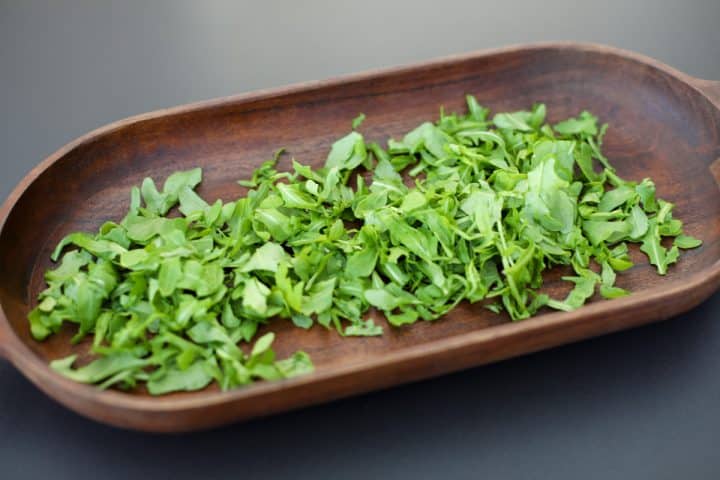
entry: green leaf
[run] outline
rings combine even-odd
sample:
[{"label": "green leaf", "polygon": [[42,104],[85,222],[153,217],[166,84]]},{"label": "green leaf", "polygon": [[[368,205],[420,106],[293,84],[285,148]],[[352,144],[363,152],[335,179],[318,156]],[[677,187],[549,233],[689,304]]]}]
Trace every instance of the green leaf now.
[{"label": "green leaf", "polygon": [[148,392],[152,395],[160,395],[172,392],[183,391],[191,391],[200,390],[206,387],[213,379],[212,375],[208,373],[208,369],[202,361],[197,361],[184,370],[173,368],[167,370],[163,375],[156,379],[152,377],[147,383]]},{"label": "green leaf", "polygon": [[113,242],[105,240],[97,240],[86,234],[78,232],[70,234],[63,238],[54,251],[52,255],[52,260],[56,262],[60,254],[67,245],[73,244],[100,258],[111,259],[127,251],[125,248]]},{"label": "green leaf", "polygon": [[207,321],[200,321],[188,330],[188,335],[194,342],[202,344],[214,342],[225,343],[229,341],[229,338],[227,334],[221,326],[213,322]]},{"label": "green leaf", "polygon": [[255,218],[262,224],[263,224],[275,241],[282,242],[288,239],[293,234],[290,224],[290,218],[276,209],[271,209],[261,208],[256,210],[255,211]]},{"label": "green leaf", "polygon": [[635,197],[636,193],[634,189],[624,185],[612,190],[607,191],[603,196],[598,206],[598,210],[602,212],[609,212],[623,205]]},{"label": "green leaf", "polygon": [[461,209],[466,213],[472,217],[479,232],[484,235],[491,235],[493,231],[495,224],[500,221],[503,200],[497,196],[494,192],[480,191],[475,191],[461,204]]},{"label": "green leaf", "polygon": [[365,321],[359,321],[350,325],[346,328],[344,332],[346,336],[359,336],[363,337],[372,336],[378,336],[383,334],[383,330],[381,326],[375,324],[372,319],[369,319]]},{"label": "green leaf", "polygon": [[167,219],[157,217],[149,218],[137,216],[130,216],[126,218],[125,225],[127,236],[134,241],[142,244],[146,243],[154,237],[160,235],[164,230],[167,223]]},{"label": "green leaf", "polygon": [[330,309],[333,303],[333,296],[337,278],[330,278],[329,279],[315,283],[311,289],[310,294],[304,302],[302,309],[301,307],[302,312],[308,315],[315,313],[320,313],[329,309]]},{"label": "green leaf", "polygon": [[423,207],[427,204],[427,200],[425,196],[419,191],[414,191],[405,196],[400,207],[403,212],[408,213]]},{"label": "green leaf", "polygon": [[625,221],[599,221],[585,220],[582,225],[583,230],[587,236],[591,244],[598,245],[612,238],[620,239],[630,233],[630,225]]},{"label": "green leaf", "polygon": [[606,262],[602,262],[601,280],[600,293],[603,298],[610,299],[617,298],[628,295],[629,292],[621,288],[614,286],[616,278],[616,274],[610,264]]},{"label": "green leaf", "polygon": [[478,104],[476,98],[472,95],[467,95],[465,96],[469,114],[469,117],[473,120],[479,122],[485,122],[490,109],[485,108]]},{"label": "green leaf", "polygon": [[284,202],[286,207],[291,208],[312,209],[317,206],[317,202],[304,192],[300,190],[299,186],[292,186],[284,184],[278,184],[277,187]]},{"label": "green leaf", "polygon": [[390,221],[389,228],[392,242],[397,245],[404,245],[409,251],[430,263],[435,255],[436,246],[433,237],[430,236],[427,231],[418,229],[411,227],[403,220]]},{"label": "green leaf", "polygon": [[78,356],[73,355],[50,363],[50,367],[57,372],[75,381],[82,383],[96,383],[106,379],[122,371],[130,369],[137,369],[145,366],[148,361],[135,357],[131,352],[120,352],[99,358],[84,366],[76,369],[71,368]]},{"label": "green leaf", "polygon": [[163,262],[160,266],[158,279],[159,283],[159,291],[162,296],[167,297],[173,294],[178,285],[181,281],[183,274],[182,265],[179,257],[171,257]]},{"label": "green leaf", "polygon": [[258,339],[255,343],[251,352],[250,357],[258,357],[263,354],[270,349],[275,337],[274,333],[269,332]]},{"label": "green leaf", "polygon": [[240,324],[240,319],[237,318],[234,312],[230,302],[226,302],[223,308],[223,311],[221,316],[222,322],[225,327],[230,329],[237,328]]},{"label": "green leaf", "polygon": [[[189,170],[176,172],[170,175],[166,180],[163,187],[163,193],[173,199],[177,199],[179,196],[181,191],[186,188],[193,190],[202,180],[202,170],[199,168],[194,168]],[[164,214],[164,211],[159,213]]]},{"label": "green leaf", "polygon": [[542,103],[534,104],[531,114],[528,119],[527,123],[535,130],[539,129],[542,125],[545,119],[546,113],[546,105]]},{"label": "green leaf", "polygon": [[635,188],[640,198],[645,211],[649,213],[656,212],[658,208],[655,194],[656,192],[655,184],[648,178],[642,180]]},{"label": "green leaf", "polygon": [[521,111],[510,113],[499,113],[494,116],[493,121],[494,125],[498,128],[504,129],[515,130],[526,132],[531,131],[532,127],[528,123],[531,116],[530,112]]},{"label": "green leaf", "polygon": [[376,230],[372,227],[367,225],[362,228],[357,237],[361,245],[362,249],[350,255],[347,260],[346,271],[347,275],[351,277],[368,277],[375,269],[379,254],[378,237]]},{"label": "green leaf", "polygon": [[657,224],[654,220],[650,225],[648,231],[643,238],[642,244],[640,248],[648,257],[650,263],[657,267],[658,274],[663,275],[667,274],[667,251],[661,244]]},{"label": "green leaf", "polygon": [[399,306],[399,301],[395,296],[383,289],[370,289],[365,291],[364,296],[366,300],[371,305],[379,309],[387,311],[391,311]]},{"label": "green leaf", "polygon": [[364,113],[360,113],[357,117],[353,119],[352,124],[352,130],[357,130],[361,125],[364,121],[366,117]]},{"label": "green leaf", "polygon": [[92,260],[92,256],[86,251],[79,251],[70,251],[64,254],[60,266],[54,270],[50,270],[46,272],[45,277],[48,283],[65,282],[79,274],[81,268],[85,267]]},{"label": "green leaf", "polygon": [[563,280],[569,281],[575,284],[575,285],[564,301],[548,300],[547,305],[554,309],[566,311],[571,311],[576,309],[583,305],[594,293],[597,280],[591,276],[583,276],[581,277],[563,277]]},{"label": "green leaf", "polygon": [[409,148],[410,153],[417,153],[423,148],[437,158],[442,158],[446,156],[444,148],[448,142],[448,138],[445,133],[430,122],[425,122],[405,136],[402,143]]},{"label": "green leaf", "polygon": [[242,303],[244,307],[251,310],[260,315],[265,315],[268,309],[267,301],[270,293],[270,289],[258,280],[251,277],[246,283],[243,292]]},{"label": "green leaf", "polygon": [[629,221],[631,226],[631,230],[629,234],[630,238],[636,240],[642,238],[646,234],[649,225],[648,218],[645,212],[636,204],[631,210]]},{"label": "green leaf", "polygon": [[131,269],[141,263],[145,262],[150,258],[150,254],[146,251],[142,249],[137,249],[124,252],[120,255],[120,265],[125,268]]},{"label": "green leaf", "polygon": [[689,249],[696,248],[702,245],[702,241],[694,237],[686,235],[678,235],[674,241],[674,245],[682,249]]},{"label": "green leaf", "polygon": [[581,143],[574,151],[576,162],[585,178],[588,182],[598,182],[602,180],[602,175],[599,174],[594,170],[592,157],[593,153],[591,147],[585,143]]},{"label": "green leaf", "polygon": [[263,270],[273,272],[277,271],[279,265],[287,261],[287,255],[283,248],[278,243],[268,242],[263,245],[255,251],[248,261],[241,267],[240,271],[247,272],[258,270]]},{"label": "green leaf", "polygon": [[276,365],[284,377],[289,378],[310,374],[314,371],[314,367],[308,355],[305,352],[299,351],[287,359],[276,362]]},{"label": "green leaf", "polygon": [[195,212],[206,210],[209,206],[203,199],[187,186],[185,186],[179,190],[178,196],[180,205],[179,210],[183,215],[188,216]]},{"label": "green leaf", "polygon": [[597,123],[597,118],[588,112],[584,111],[576,118],[572,118],[558,123],[554,126],[554,130],[560,134],[565,135],[577,135],[581,134],[594,136],[598,134]]},{"label": "green leaf", "polygon": [[140,192],[148,210],[153,213],[163,215],[173,206],[173,202],[169,196],[159,193],[154,182],[151,178],[145,178],[141,186]]},{"label": "green leaf", "polygon": [[294,325],[298,327],[306,330],[312,327],[313,323],[312,318],[306,315],[300,314],[294,314],[291,318]]},{"label": "green leaf", "polygon": [[336,167],[341,170],[352,170],[364,162],[367,156],[367,153],[363,137],[360,133],[353,131],[333,144],[325,164],[326,168],[331,168]]},{"label": "green leaf", "polygon": [[620,298],[626,296],[631,293],[626,290],[615,286],[609,287],[601,284],[600,291],[602,297],[608,299]]},{"label": "green leaf", "polygon": [[406,310],[398,314],[387,314],[388,322],[392,325],[397,327],[400,326],[415,323],[418,319],[419,316],[416,310]]}]

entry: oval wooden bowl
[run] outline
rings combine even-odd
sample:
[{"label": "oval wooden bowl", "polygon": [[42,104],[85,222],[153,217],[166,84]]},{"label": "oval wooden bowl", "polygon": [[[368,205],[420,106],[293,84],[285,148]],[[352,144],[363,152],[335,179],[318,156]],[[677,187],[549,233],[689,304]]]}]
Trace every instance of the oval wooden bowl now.
[{"label": "oval wooden bowl", "polygon": [[[720,272],[720,83],[695,79],[647,57],[613,48],[580,44],[540,44],[494,50],[209,101],[141,115],[105,126],[63,147],[30,172],[12,192],[0,211],[0,352],[43,391],[78,413],[116,426],[151,431],[185,431],[260,416],[450,372],[670,317],[694,307],[718,287]],[[315,374],[285,381],[265,382],[227,392],[211,387],[201,392],[177,394],[154,398],[140,392],[103,391],[67,380],[50,370],[47,362],[75,351],[87,352],[87,345],[69,346],[70,328],[42,344],[31,339],[26,316],[43,286],[42,273],[50,266],[49,253],[58,240],[72,230],[95,230],[106,219],[120,219],[127,210],[130,189],[148,175],[160,180],[173,171],[201,165],[206,177],[199,190],[205,198],[230,200],[242,192],[236,183],[281,145],[305,164],[321,165],[333,140],[348,131],[350,120],[361,111],[368,116],[362,130],[371,139],[381,141],[401,134],[424,120],[435,118],[441,104],[448,110],[462,110],[464,93],[474,93],[480,102],[496,111],[528,108],[534,101],[546,102],[551,122],[589,110],[610,124],[604,150],[622,176],[631,179],[654,178],[660,196],[676,203],[677,216],[685,221],[687,232],[705,241],[701,248],[686,252],[666,277],[659,277],[636,250],[637,266],[618,276],[618,284],[635,292],[630,297],[609,301],[596,300],[571,313],[549,312],[515,324],[478,306],[462,305],[441,320],[387,331],[379,338],[342,339],[337,333],[317,327],[305,332],[279,320],[270,327],[278,333],[277,350],[281,356],[302,347],[317,364]],[[548,286],[558,295],[563,287],[550,271]]]}]

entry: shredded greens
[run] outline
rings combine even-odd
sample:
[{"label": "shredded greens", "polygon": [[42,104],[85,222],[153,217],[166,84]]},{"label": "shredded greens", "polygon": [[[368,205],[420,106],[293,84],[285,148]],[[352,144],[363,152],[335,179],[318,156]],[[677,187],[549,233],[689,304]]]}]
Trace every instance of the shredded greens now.
[{"label": "shredded greens", "polygon": [[[384,327],[365,315],[372,306],[382,312],[390,325],[399,326],[440,317],[462,301],[479,302],[494,312],[505,311],[514,320],[525,319],[544,307],[566,311],[578,308],[598,291],[603,298],[617,298],[629,293],[615,284],[617,273],[632,267],[627,243],[637,243],[661,276],[679,259],[679,249],[697,248],[702,241],[683,234],[682,222],[672,216],[673,205],[656,197],[653,180],[627,181],[620,178],[600,150],[605,129],[589,111],[551,126],[545,121],[546,107],[538,103],[529,111],[491,113],[467,95],[467,114],[442,114],[436,123],[425,122],[398,140],[390,139],[386,148],[367,141],[359,131],[365,115],[352,121],[352,131],[332,145],[324,167],[315,169],[293,160],[291,173],[275,170],[281,151],[255,171],[251,179],[239,182],[250,190],[233,202],[209,204],[194,191],[203,178],[200,168],[169,175],[161,189],[149,178],[132,190],[129,212],[121,222],[105,222],[95,235],[79,232],[64,237],[51,257],[60,265],[44,275],[48,284],[29,316],[32,335],[40,341],[59,331],[66,321],[77,325],[76,343],[91,335],[94,360],[77,367],[75,355],[53,362],[52,368],[75,381],[130,389],[142,383],[153,395],[201,389],[215,381],[225,390],[260,379],[283,379],[313,371],[309,356],[301,351],[278,361],[271,347],[275,335],[268,333],[257,339],[248,353],[239,346],[254,341],[258,327],[274,319],[285,319],[306,330],[317,323],[347,336],[381,336]],[[573,287],[565,298],[552,298],[541,292],[543,272],[556,265],[571,267],[574,275],[562,277]],[[671,247],[663,245],[662,237],[675,237]],[[168,215],[177,205],[180,215]]]}]

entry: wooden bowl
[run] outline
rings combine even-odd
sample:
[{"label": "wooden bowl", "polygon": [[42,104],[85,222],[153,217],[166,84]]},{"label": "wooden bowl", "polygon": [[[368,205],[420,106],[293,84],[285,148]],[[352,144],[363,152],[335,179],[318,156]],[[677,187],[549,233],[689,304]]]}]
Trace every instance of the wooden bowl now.
[{"label": "wooden bowl", "polygon": [[[674,316],[697,305],[717,288],[720,277],[720,83],[695,79],[647,57],[607,47],[564,43],[505,48],[198,103],[137,116],[105,126],[66,145],[33,169],[13,191],[0,210],[0,352],[44,392],[83,415],[117,426],[150,431],[185,431],[260,416],[454,371]],[[306,332],[280,320],[271,326],[279,335],[275,346],[281,356],[302,347],[316,362],[316,372],[308,376],[276,382],[263,382],[223,393],[213,386],[203,391],[154,398],[141,393],[103,391],[65,379],[48,368],[49,360],[87,349],[87,345],[69,346],[70,329],[42,343],[31,338],[26,317],[43,285],[42,273],[50,266],[49,253],[59,239],[72,230],[95,230],[106,219],[120,219],[127,210],[130,188],[148,175],[160,180],[173,171],[201,165],[206,177],[199,190],[206,199],[232,199],[241,192],[235,180],[246,177],[280,145],[305,164],[321,165],[333,140],[348,130],[350,120],[361,111],[368,115],[362,130],[371,139],[381,141],[398,136],[424,120],[436,118],[438,109],[463,110],[464,93],[474,93],[480,102],[496,111],[527,108],[535,101],[546,102],[551,122],[589,110],[610,124],[604,150],[622,176],[631,179],[654,178],[660,196],[676,203],[677,216],[685,222],[688,233],[705,241],[702,247],[685,253],[663,278],[634,250],[638,265],[618,277],[618,284],[635,292],[629,297],[608,301],[597,300],[570,313],[549,312],[515,324],[478,306],[464,304],[437,322],[422,322],[406,328],[388,329],[382,338],[344,338],[318,327]],[[558,293],[562,287],[550,271],[547,284]]]}]

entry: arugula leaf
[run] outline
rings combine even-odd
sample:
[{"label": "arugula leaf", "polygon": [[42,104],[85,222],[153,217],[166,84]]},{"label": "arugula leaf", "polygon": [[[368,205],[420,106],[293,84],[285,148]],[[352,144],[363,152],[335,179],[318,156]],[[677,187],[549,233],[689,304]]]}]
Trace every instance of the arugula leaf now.
[{"label": "arugula leaf", "polygon": [[353,131],[334,143],[327,158],[325,166],[329,168],[335,167],[342,170],[351,170],[357,167],[365,161],[367,153],[363,137],[360,133]]},{"label": "arugula leaf", "polygon": [[678,235],[674,241],[674,245],[682,249],[689,249],[696,248],[702,245],[702,241],[694,237],[686,235]]},{"label": "arugula leaf", "polygon": [[405,136],[402,143],[408,148],[412,155],[424,149],[436,158],[442,158],[446,156],[444,147],[448,142],[449,138],[443,131],[431,123],[425,122]]},{"label": "arugula leaf", "polygon": [[136,357],[129,352],[121,352],[105,356],[77,369],[73,369],[72,366],[78,355],[72,355],[63,359],[57,360],[50,363],[50,367],[56,371],[75,381],[83,383],[96,383],[106,379],[111,376],[125,370],[132,369],[137,369],[143,367],[148,363],[147,361]]},{"label": "arugula leaf", "polygon": [[194,168],[189,170],[176,172],[170,175],[164,183],[163,189],[163,193],[171,198],[178,198],[180,192],[186,188],[193,190],[202,180],[202,170],[199,168]]},{"label": "arugula leaf", "polygon": [[548,300],[548,306],[560,310],[567,311],[571,311],[576,309],[583,305],[587,299],[591,297],[594,293],[597,280],[594,275],[592,276],[563,277],[564,280],[574,283],[575,285],[564,301]]},{"label": "arugula leaf", "polygon": [[658,274],[665,275],[667,272],[668,261],[666,248],[661,245],[661,239],[658,230],[657,221],[652,221],[647,232],[643,238],[641,247],[639,248],[648,256],[649,262],[657,267]]},{"label": "arugula leaf", "polygon": [[558,123],[554,127],[555,131],[563,135],[585,135],[594,136],[598,134],[597,123],[597,118],[588,112],[584,111],[576,118],[568,119]]},{"label": "arugula leaf", "polygon": [[371,319],[364,321],[358,321],[350,325],[345,329],[344,334],[347,336],[378,336],[383,334],[383,330],[381,326],[375,324],[373,320]]},{"label": "arugula leaf", "polygon": [[386,290],[381,288],[374,289],[369,289],[365,291],[364,295],[369,304],[382,310],[391,311],[399,306],[400,302],[396,297]]},{"label": "arugula leaf", "polygon": [[287,261],[287,255],[281,245],[271,242],[269,242],[264,244],[256,250],[246,263],[243,264],[241,268],[241,272],[248,272],[258,270],[263,270],[273,272],[277,272],[279,266]]},{"label": "arugula leaf", "polygon": [[367,225],[362,228],[357,236],[358,240],[361,242],[362,250],[357,251],[347,257],[346,271],[347,275],[353,277],[368,277],[375,270],[379,255],[379,249],[377,231],[371,226]]},{"label": "arugula leaf", "polygon": [[490,109],[483,107],[478,103],[476,98],[472,95],[467,95],[465,96],[468,109],[468,117],[474,121],[479,122],[485,122]]},{"label": "arugula leaf", "polygon": [[296,352],[290,357],[286,359],[277,361],[275,365],[285,379],[309,374],[314,371],[314,367],[308,355],[303,351]]},{"label": "arugula leaf", "polygon": [[631,210],[628,220],[630,222],[631,230],[629,234],[629,237],[634,240],[642,238],[647,232],[649,224],[647,215],[639,205],[634,205]]},{"label": "arugula leaf", "polygon": [[187,186],[184,186],[178,193],[178,197],[180,205],[179,209],[186,217],[195,212],[206,210],[209,206],[203,199]]},{"label": "arugula leaf", "polygon": [[532,127],[528,123],[531,117],[531,112],[521,111],[510,113],[499,113],[494,116],[493,121],[494,125],[498,128],[526,132],[532,131]]},{"label": "arugula leaf", "polygon": [[194,362],[191,366],[184,370],[177,368],[171,368],[164,371],[156,378],[154,376],[148,380],[147,385],[148,392],[152,395],[160,395],[173,392],[182,391],[190,391],[203,389],[214,379],[209,372],[209,368],[202,360]]},{"label": "arugula leaf", "polygon": [[362,113],[361,113],[354,119],[353,120],[351,126],[352,126],[352,130],[357,130],[362,124],[366,118],[366,116]]}]

